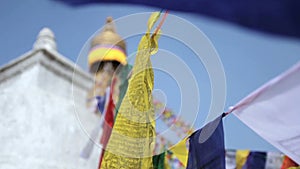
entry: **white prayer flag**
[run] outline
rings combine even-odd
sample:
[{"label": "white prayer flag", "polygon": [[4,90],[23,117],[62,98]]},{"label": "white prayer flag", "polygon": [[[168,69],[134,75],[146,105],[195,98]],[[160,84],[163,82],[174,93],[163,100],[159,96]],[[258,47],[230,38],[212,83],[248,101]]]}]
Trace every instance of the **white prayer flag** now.
[{"label": "white prayer flag", "polygon": [[225,159],[226,169],[236,169],[236,151],[232,150],[226,150]]},{"label": "white prayer flag", "polygon": [[282,74],[278,76],[261,87],[242,100],[236,105],[231,110],[240,120],[262,137],[296,162],[300,164],[300,62]]},{"label": "white prayer flag", "polygon": [[284,155],[280,153],[276,152],[267,152],[267,157],[265,167],[265,169],[281,169],[282,163],[283,163]]}]

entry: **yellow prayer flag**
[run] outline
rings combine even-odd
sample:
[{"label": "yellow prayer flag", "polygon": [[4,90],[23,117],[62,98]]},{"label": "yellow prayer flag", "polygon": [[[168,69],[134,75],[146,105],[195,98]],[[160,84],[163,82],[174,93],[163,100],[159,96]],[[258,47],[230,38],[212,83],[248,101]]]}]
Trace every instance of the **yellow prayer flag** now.
[{"label": "yellow prayer flag", "polygon": [[236,153],[236,169],[242,169],[242,168],[245,163],[250,152],[249,150],[237,150]]},{"label": "yellow prayer flag", "polygon": [[153,168],[152,158],[155,142],[155,116],[152,98],[152,92],[154,84],[154,75],[150,58],[150,56],[158,50],[157,42],[158,38],[158,34],[150,35],[150,31],[160,15],[160,13],[153,13],[148,21],[148,29],[146,33],[142,38],[139,44],[137,54],[133,68],[131,77],[129,81],[128,89],[121,104],[118,115],[115,122],[110,139],[108,143],[106,151],[105,151],[102,164],[100,168],[103,169],[117,169],[121,168],[132,169],[139,169],[144,168],[148,169]]},{"label": "yellow prayer flag", "polygon": [[186,145],[186,138],[184,138],[184,139],[180,141],[180,142],[170,149],[170,151],[174,153],[174,154],[178,159],[184,166],[185,167],[186,167],[188,158],[188,151]]}]

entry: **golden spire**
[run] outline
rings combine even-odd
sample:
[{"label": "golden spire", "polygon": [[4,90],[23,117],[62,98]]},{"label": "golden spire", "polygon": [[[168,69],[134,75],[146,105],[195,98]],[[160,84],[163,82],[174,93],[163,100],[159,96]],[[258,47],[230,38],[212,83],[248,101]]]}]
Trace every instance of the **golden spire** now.
[{"label": "golden spire", "polygon": [[101,33],[99,34],[92,40],[91,45],[92,48],[98,45],[115,45],[121,48],[125,51],[126,51],[126,44],[122,38],[121,37],[121,36],[116,33],[116,29],[114,24],[113,22],[113,18],[111,17],[107,17],[105,26],[104,27]]},{"label": "golden spire", "polygon": [[104,26],[102,31],[92,39],[91,44],[91,49],[88,58],[88,63],[90,67],[95,64],[99,64],[99,62],[104,61],[116,61],[124,65],[127,63],[126,60],[126,44],[125,42],[120,35],[116,33],[115,25],[114,25],[112,17],[107,17],[106,22]]}]

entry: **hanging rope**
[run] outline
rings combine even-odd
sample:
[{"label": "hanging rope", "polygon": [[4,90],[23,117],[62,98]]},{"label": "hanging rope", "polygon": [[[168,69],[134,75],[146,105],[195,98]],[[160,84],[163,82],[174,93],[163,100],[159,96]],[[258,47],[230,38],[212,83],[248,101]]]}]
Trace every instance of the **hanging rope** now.
[{"label": "hanging rope", "polygon": [[[166,12],[165,12],[163,17],[156,29],[154,33],[155,36],[161,28],[166,19],[167,16],[169,12],[167,9]],[[160,13],[161,14],[163,10],[161,10]]]}]

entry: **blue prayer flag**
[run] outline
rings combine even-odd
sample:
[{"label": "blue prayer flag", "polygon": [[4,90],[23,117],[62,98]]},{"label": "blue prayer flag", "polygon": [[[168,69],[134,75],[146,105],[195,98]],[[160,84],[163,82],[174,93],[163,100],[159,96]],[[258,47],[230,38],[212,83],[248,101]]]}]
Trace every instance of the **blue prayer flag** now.
[{"label": "blue prayer flag", "polygon": [[104,96],[96,96],[97,101],[97,105],[98,109],[99,110],[101,114],[103,114],[105,107],[106,97]]},{"label": "blue prayer flag", "polygon": [[222,1],[216,0],[194,0],[190,1],[182,0],[169,1],[153,0],[55,0],[76,6],[94,3],[126,3],[152,6],[165,9],[189,12],[200,14],[238,24],[249,28],[271,33],[289,36],[292,36],[300,38],[300,24],[299,20],[300,12],[300,0],[242,0],[244,1],[236,0],[226,0]]},{"label": "blue prayer flag", "polygon": [[243,165],[243,169],[265,169],[267,154],[266,152],[250,152],[247,158],[247,160],[244,166]]},{"label": "blue prayer flag", "polygon": [[187,169],[225,169],[225,157],[224,140],[224,136],[222,119],[223,115],[222,115],[206,125],[201,129],[198,130],[191,135],[189,139],[189,153],[188,160]]}]

